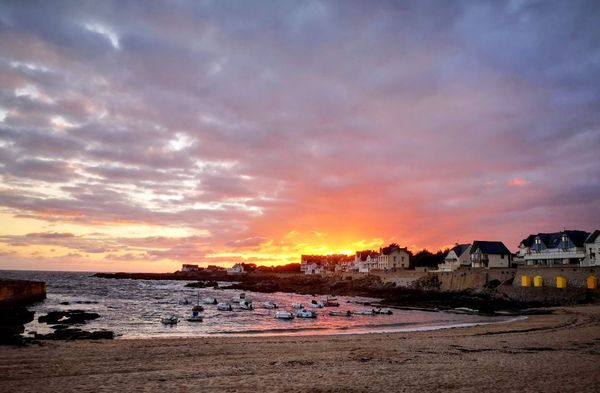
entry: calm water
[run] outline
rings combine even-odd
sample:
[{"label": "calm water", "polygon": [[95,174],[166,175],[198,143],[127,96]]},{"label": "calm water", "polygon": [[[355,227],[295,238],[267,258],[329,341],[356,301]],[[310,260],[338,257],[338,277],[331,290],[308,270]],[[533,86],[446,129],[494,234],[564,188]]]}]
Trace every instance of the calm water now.
[{"label": "calm water", "polygon": [[[432,329],[505,321],[509,318],[462,315],[439,312],[430,312],[395,310],[393,315],[334,317],[328,315],[329,311],[362,310],[370,308],[352,302],[377,300],[368,298],[337,296],[340,307],[330,307],[316,310],[318,317],[313,319],[278,320],[274,318],[275,311],[261,308],[262,302],[269,300],[278,304],[280,309],[291,309],[292,303],[301,303],[308,306],[313,299],[321,300],[325,297],[284,293],[262,293],[246,292],[246,296],[254,302],[255,311],[243,311],[230,300],[243,292],[238,290],[205,288],[185,288],[186,281],[120,280],[91,277],[92,273],[64,272],[0,271],[0,278],[23,279],[44,281],[48,284],[47,300],[30,307],[36,314],[36,321],[26,325],[26,331],[51,332],[47,324],[37,324],[37,317],[49,311],[77,309],[98,313],[102,317],[89,323],[83,328],[87,330],[104,329],[112,330],[122,338],[182,337],[222,335],[273,335],[277,334],[296,335],[387,332]],[[191,314],[191,308],[196,302],[199,293],[200,298],[211,297],[234,304],[234,312],[219,312],[214,305],[205,305],[204,322],[195,323],[186,321],[185,317]],[[180,323],[171,327],[160,324],[160,318],[171,314],[180,316]],[[186,299],[190,301],[188,305],[180,304]],[[67,301],[70,305],[60,305]]]}]

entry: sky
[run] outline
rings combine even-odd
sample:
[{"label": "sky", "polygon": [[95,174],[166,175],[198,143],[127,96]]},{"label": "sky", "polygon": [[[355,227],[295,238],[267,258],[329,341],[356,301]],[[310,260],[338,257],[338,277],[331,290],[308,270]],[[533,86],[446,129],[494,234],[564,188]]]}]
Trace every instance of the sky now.
[{"label": "sky", "polygon": [[414,251],[424,248],[434,251],[463,241],[500,240],[514,251],[527,234],[575,229],[591,231],[600,228],[600,1],[225,1],[0,1],[0,269],[115,271],[175,271],[183,263],[229,265],[240,262],[275,265],[299,261],[302,253],[347,253],[395,242]]}]

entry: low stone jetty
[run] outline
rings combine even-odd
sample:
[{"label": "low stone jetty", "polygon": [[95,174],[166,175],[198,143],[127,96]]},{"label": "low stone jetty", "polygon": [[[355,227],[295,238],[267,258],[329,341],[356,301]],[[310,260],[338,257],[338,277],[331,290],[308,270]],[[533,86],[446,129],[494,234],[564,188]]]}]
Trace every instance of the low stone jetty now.
[{"label": "low stone jetty", "polygon": [[19,280],[0,280],[0,344],[22,344],[22,339],[21,334],[23,333],[25,324],[31,322],[34,317],[34,312],[28,310],[25,306],[46,299],[46,284],[43,282]]},{"label": "low stone jetty", "polygon": [[46,283],[39,281],[13,280],[0,280],[0,306],[23,306],[43,300],[46,298]]}]

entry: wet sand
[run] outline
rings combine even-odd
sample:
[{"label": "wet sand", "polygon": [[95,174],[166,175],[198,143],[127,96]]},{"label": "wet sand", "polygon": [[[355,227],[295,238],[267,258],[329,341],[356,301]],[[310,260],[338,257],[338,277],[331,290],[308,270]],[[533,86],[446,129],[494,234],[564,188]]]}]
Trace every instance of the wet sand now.
[{"label": "wet sand", "polygon": [[200,391],[223,392],[405,392],[485,391],[520,392],[600,392],[600,305],[571,308],[560,308],[552,315],[534,315],[525,320],[509,323],[424,332],[356,335],[287,337],[162,339],[67,342],[44,342],[43,346],[33,346],[22,348],[0,347],[0,392],[187,392]]}]

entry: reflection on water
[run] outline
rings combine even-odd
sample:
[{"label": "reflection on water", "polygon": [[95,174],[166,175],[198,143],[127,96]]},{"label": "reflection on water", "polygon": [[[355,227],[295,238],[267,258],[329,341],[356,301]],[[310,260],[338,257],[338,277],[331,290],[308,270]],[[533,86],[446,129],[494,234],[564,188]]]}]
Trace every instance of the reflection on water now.
[{"label": "reflection on water", "polygon": [[[394,310],[394,315],[355,315],[351,317],[329,317],[328,312],[334,310],[347,311],[370,309],[355,302],[376,301],[370,298],[337,296],[340,307],[316,309],[318,317],[313,319],[276,320],[274,316],[277,309],[263,309],[262,303],[269,300],[279,305],[279,309],[292,310],[292,303],[301,303],[308,307],[313,299],[321,300],[325,297],[284,293],[262,293],[246,292],[246,296],[254,302],[255,310],[251,311],[242,310],[230,299],[238,297],[242,291],[225,289],[201,288],[185,288],[186,281],[120,280],[91,277],[91,273],[61,272],[0,271],[0,278],[24,279],[45,281],[48,285],[48,298],[43,302],[29,307],[39,316],[49,311],[79,309],[100,314],[101,318],[88,322],[85,330],[108,329],[124,338],[173,337],[184,337],[218,335],[272,335],[276,334],[297,335],[386,332],[430,329],[481,323],[500,322],[508,318],[474,316],[432,312]],[[199,297],[215,297],[220,302],[231,302],[235,308],[232,312],[218,311],[215,305],[204,305],[204,322],[189,322],[184,319],[191,314],[191,309]],[[176,314],[181,320],[177,325],[167,326],[160,323],[160,317]],[[27,331],[47,332],[51,330],[48,326],[34,321],[26,326]],[[182,304],[186,299],[190,304]]]}]

